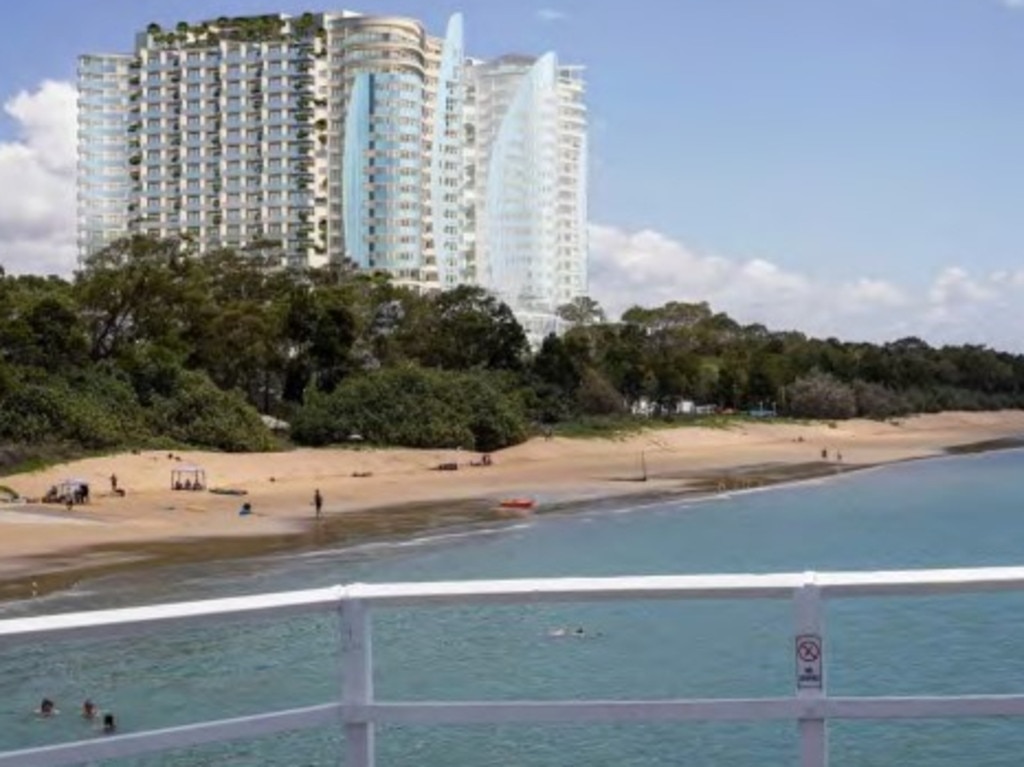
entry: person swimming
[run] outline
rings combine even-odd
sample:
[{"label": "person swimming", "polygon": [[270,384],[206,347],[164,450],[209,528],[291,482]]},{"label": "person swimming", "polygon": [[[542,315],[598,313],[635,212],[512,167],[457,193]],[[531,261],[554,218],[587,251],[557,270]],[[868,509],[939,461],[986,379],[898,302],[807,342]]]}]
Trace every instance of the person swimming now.
[{"label": "person swimming", "polygon": [[582,627],[576,627],[575,629],[559,628],[554,629],[548,632],[548,636],[554,638],[572,637],[581,638],[585,637],[586,633]]},{"label": "person swimming", "polygon": [[87,698],[82,705],[82,718],[89,720],[95,720],[99,713],[99,710],[91,700]]},{"label": "person swimming", "polygon": [[105,734],[111,734],[116,733],[117,727],[114,715],[112,713],[108,713],[103,716],[103,722],[102,729]]},{"label": "person swimming", "polygon": [[55,707],[54,702],[48,698],[44,698],[41,702],[39,709],[37,710],[37,714],[42,717],[50,717],[60,713]]}]

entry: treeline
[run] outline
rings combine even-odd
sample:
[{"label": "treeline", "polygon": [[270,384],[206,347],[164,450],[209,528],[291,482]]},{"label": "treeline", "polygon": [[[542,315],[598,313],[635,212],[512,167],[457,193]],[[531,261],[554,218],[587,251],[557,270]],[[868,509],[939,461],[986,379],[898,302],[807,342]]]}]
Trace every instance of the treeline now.
[{"label": "treeline", "polygon": [[287,438],[304,445],[338,444],[355,439],[376,444],[493,450],[524,440],[534,428],[596,416],[623,416],[641,400],[668,414],[684,399],[734,410],[774,406],[780,413],[804,417],[887,417],[911,412],[1024,407],[1024,358],[975,346],[933,348],[915,338],[880,346],[811,339],[796,332],[772,332],[759,325],[743,326],[703,304],[672,303],[655,309],[633,308],[616,323],[607,322],[597,304],[584,298],[560,310],[572,329],[561,338],[551,337],[534,353],[509,308],[481,289],[464,286],[434,295],[419,295],[379,275],[356,273],[341,266],[297,271],[272,266],[278,259],[259,248],[194,255],[184,242],[135,238],[118,242],[85,263],[73,279],[0,276],[0,446],[65,445],[80,450],[189,445],[229,451],[267,450],[280,443],[259,416],[272,416],[291,425]]}]

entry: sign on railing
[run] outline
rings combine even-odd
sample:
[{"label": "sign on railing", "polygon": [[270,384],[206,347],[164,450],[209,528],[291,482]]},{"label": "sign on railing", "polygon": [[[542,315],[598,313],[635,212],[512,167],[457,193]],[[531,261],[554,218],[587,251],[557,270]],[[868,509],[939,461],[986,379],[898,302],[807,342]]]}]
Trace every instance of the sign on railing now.
[{"label": "sign on railing", "polygon": [[[1024,716],[1024,695],[921,697],[833,697],[827,696],[825,658],[827,643],[822,620],[824,599],[887,595],[913,595],[1024,589],[1024,568],[988,568],[984,569],[752,575],[662,576],[583,579],[578,578],[393,584],[355,584],[324,589],[113,610],[74,613],[0,621],[0,648],[20,642],[104,636],[258,617],[285,617],[301,613],[338,611],[342,629],[340,650],[344,680],[339,700],[310,707],[1,753],[0,767],[58,767],[331,725],[343,725],[347,767],[373,767],[375,756],[374,727],[379,724],[431,725],[588,722],[607,723],[686,721],[794,721],[799,729],[801,767],[826,767],[828,759],[827,721],[831,719],[904,719]],[[370,610],[400,605],[491,604],[646,599],[748,599],[752,598],[793,599],[794,608],[794,695],[782,698],[524,702],[380,702],[374,698]]]}]

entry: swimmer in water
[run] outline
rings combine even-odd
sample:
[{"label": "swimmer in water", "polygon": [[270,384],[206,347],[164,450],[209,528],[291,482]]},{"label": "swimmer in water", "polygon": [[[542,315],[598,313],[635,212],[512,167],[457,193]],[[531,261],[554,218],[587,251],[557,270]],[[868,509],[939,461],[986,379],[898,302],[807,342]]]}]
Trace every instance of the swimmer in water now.
[{"label": "swimmer in water", "polygon": [[82,718],[91,721],[96,719],[99,713],[99,710],[91,700],[88,699],[84,701],[82,708]]},{"label": "swimmer in water", "polygon": [[104,714],[102,730],[106,734],[111,734],[115,733],[117,728],[115,719],[112,713]]},{"label": "swimmer in water", "polygon": [[53,701],[48,698],[44,698],[41,702],[39,709],[37,710],[37,714],[42,717],[50,717],[59,713],[54,704]]},{"label": "swimmer in water", "polygon": [[586,637],[586,633],[582,627],[576,627],[575,629],[559,628],[549,631],[548,636],[555,638],[561,638],[569,636],[580,638]]}]

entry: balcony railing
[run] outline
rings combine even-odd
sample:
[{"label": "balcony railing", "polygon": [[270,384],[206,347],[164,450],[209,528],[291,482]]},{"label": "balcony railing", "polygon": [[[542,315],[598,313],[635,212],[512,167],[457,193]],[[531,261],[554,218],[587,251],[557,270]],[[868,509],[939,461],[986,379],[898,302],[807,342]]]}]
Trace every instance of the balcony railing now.
[{"label": "balcony railing", "polygon": [[[356,584],[313,590],[122,609],[73,613],[0,621],[0,649],[18,643],[106,637],[249,618],[286,617],[317,612],[338,614],[341,625],[342,682],[340,700],[307,707],[0,753],[0,767],[56,767],[339,724],[343,728],[347,767],[371,767],[375,761],[374,730],[378,724],[427,725],[480,724],[628,723],[682,721],[791,721],[798,727],[801,767],[826,767],[828,760],[827,722],[836,719],[911,719],[1024,716],[1024,695],[974,695],[898,697],[834,697],[827,694],[823,667],[827,650],[822,618],[825,599],[1024,590],[1024,567],[981,569],[745,575],[704,575],[375,584]],[[406,702],[378,701],[374,696],[369,611],[393,606],[654,600],[789,599],[794,605],[793,643],[794,689],[790,696],[737,699],[686,699],[631,701]]]}]

